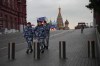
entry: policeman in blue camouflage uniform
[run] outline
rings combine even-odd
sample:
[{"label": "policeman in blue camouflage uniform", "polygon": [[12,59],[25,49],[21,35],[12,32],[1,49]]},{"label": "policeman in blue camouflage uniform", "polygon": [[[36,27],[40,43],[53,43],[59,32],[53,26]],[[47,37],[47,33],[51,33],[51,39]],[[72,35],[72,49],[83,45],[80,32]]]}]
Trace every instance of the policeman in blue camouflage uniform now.
[{"label": "policeman in blue camouflage uniform", "polygon": [[49,43],[50,30],[50,26],[48,22],[47,24],[47,18],[45,17],[41,17],[45,19],[44,24],[44,25],[46,32],[46,36],[45,43],[46,41],[45,45],[45,48],[48,49]]},{"label": "policeman in blue camouflage uniform", "polygon": [[23,32],[24,34],[24,38],[26,39],[28,46],[26,53],[28,54],[30,50],[30,53],[32,53],[33,49],[32,49],[33,37],[33,30],[30,22],[28,22],[26,27],[25,27]]},{"label": "policeman in blue camouflage uniform", "polygon": [[44,53],[44,48],[46,35],[46,31],[43,25],[43,23],[44,19],[41,17],[42,18],[38,18],[37,21],[38,25],[36,26],[34,30],[35,36],[38,41],[40,45],[41,54],[42,53]]}]

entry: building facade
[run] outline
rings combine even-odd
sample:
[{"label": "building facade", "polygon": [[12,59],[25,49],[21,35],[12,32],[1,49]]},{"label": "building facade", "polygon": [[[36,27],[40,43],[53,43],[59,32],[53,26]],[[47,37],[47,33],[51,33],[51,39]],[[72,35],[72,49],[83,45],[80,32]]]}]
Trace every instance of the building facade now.
[{"label": "building facade", "polygon": [[22,32],[25,25],[27,23],[26,18],[27,18],[26,15],[26,0],[0,0],[0,29],[4,29],[5,31],[5,33],[9,33],[13,32],[20,31]]}]

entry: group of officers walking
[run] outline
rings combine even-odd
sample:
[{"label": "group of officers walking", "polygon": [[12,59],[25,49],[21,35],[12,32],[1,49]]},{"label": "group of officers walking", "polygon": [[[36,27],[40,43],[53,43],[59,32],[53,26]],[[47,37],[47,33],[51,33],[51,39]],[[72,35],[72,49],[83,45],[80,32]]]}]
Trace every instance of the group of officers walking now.
[{"label": "group of officers walking", "polygon": [[39,43],[38,42],[41,53],[44,53],[44,50],[47,49],[48,49],[49,43],[50,27],[50,26],[47,22],[47,18],[45,17],[41,17],[37,19],[37,26],[34,28],[33,29],[30,22],[28,22],[26,27],[24,29],[23,33],[28,45],[26,52],[28,54],[33,52],[32,43],[33,45],[33,40],[37,40]]}]

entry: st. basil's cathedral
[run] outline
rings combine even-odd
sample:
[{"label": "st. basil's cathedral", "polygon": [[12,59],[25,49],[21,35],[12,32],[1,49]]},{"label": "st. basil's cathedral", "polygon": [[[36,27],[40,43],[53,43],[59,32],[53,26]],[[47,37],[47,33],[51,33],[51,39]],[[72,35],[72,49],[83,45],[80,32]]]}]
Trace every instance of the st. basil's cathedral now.
[{"label": "st. basil's cathedral", "polygon": [[57,29],[60,30],[69,30],[69,26],[68,28],[69,23],[67,19],[66,19],[65,23],[63,23],[63,19],[61,13],[61,8],[59,6],[59,10],[57,18]]}]

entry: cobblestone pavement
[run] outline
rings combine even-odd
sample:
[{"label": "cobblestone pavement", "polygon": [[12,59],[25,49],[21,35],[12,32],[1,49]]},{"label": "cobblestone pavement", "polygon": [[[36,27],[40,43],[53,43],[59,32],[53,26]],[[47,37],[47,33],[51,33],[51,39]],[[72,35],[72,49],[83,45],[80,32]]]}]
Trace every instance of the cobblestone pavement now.
[{"label": "cobblestone pavement", "polygon": [[[88,40],[92,40],[96,41],[96,38],[95,29],[91,28],[91,29],[90,28],[86,29],[85,29],[83,34],[82,35],[80,31],[82,30],[76,30],[70,33],[66,33],[68,32],[55,36],[54,39],[50,39],[50,43],[49,50],[45,50],[44,54],[41,54],[41,56],[40,60],[34,60],[33,55],[34,54],[30,54],[28,55],[25,53],[26,49],[23,49],[17,52],[16,53],[16,59],[12,61],[7,60],[7,56],[4,56],[0,58],[0,66],[98,66],[97,57],[95,59],[89,58],[88,57],[87,46],[87,42]],[[59,41],[66,41],[66,55],[67,59],[63,60],[64,59],[59,59]]]}]

